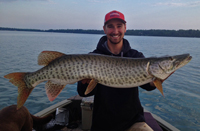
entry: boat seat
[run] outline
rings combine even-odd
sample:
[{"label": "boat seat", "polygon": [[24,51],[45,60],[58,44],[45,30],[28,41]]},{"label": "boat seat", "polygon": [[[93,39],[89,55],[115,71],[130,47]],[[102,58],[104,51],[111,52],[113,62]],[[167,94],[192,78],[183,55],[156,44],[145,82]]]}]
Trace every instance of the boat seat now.
[{"label": "boat seat", "polygon": [[163,131],[160,126],[159,126],[157,122],[153,117],[151,114],[152,113],[146,112],[144,112],[144,116],[147,124],[155,131]]}]

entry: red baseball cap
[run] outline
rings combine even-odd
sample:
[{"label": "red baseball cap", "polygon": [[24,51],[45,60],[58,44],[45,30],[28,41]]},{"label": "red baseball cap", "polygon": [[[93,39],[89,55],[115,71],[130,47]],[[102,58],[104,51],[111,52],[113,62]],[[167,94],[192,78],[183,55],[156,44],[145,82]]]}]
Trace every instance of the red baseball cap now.
[{"label": "red baseball cap", "polygon": [[105,25],[109,20],[114,19],[118,19],[122,20],[122,22],[126,23],[124,15],[120,12],[118,11],[114,10],[110,12],[105,15],[104,24]]}]

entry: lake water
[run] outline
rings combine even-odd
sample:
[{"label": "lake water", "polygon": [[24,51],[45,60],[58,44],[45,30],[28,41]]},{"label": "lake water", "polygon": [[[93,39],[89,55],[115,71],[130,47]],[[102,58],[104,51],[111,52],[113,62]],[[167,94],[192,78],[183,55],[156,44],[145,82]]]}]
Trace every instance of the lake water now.
[{"label": "lake water", "polygon": [[[178,70],[163,83],[164,93],[165,97],[163,97],[159,91],[155,90],[150,92],[140,89],[140,99],[143,107],[170,123],[182,131],[195,131],[200,130],[200,52],[200,38],[186,38],[164,37],[155,37],[133,36],[124,36],[131,44],[132,48],[136,49],[139,51],[143,52],[146,57],[170,55],[176,55],[186,53],[190,53],[193,58],[191,62]],[[32,32],[4,31],[0,31],[0,109],[13,104],[16,104],[18,92],[16,87],[3,77],[5,75],[12,72],[31,72],[39,69],[42,66],[37,65],[37,57],[39,53],[45,50],[52,50],[62,52],[68,54],[80,54],[87,53],[95,49],[98,41],[102,35],[80,34],[54,33]],[[65,88],[56,99],[52,102],[49,101],[46,95],[44,87],[44,82],[35,87],[26,102],[25,105],[32,114],[36,113],[47,107],[77,94],[76,88],[76,84],[68,85]]]}]

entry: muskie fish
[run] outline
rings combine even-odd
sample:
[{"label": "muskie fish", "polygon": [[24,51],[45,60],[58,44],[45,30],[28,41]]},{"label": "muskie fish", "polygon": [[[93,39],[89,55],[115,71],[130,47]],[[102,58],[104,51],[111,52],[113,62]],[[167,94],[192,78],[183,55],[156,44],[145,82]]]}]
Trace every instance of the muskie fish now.
[{"label": "muskie fish", "polygon": [[153,81],[155,85],[161,92],[163,95],[162,86],[162,80],[164,80],[171,75],[174,71],[183,66],[187,64],[192,58],[189,54],[185,54],[173,56],[169,56],[152,58],[133,58],[117,57],[95,54],[89,54],[67,55],[59,52],[51,51],[42,51],[38,57],[38,65],[44,65],[44,67],[34,72],[30,72],[22,73],[18,72],[9,74],[4,76],[5,78],[10,79],[10,82],[16,86],[18,86],[18,94],[17,108],[19,109],[24,104],[34,87],[40,83],[46,81],[45,87],[47,95],[50,101],[53,101],[67,84],[71,84],[84,79],[91,79],[86,91],[85,94],[88,94],[96,85],[98,83],[111,87],[120,88],[128,88],[140,86]]}]

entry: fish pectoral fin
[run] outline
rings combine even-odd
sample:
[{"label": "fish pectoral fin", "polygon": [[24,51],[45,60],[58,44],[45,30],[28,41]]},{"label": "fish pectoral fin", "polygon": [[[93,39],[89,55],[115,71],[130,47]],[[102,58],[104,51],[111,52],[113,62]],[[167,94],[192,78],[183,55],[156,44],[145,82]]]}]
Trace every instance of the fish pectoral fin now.
[{"label": "fish pectoral fin", "polygon": [[53,81],[48,81],[45,85],[46,93],[50,101],[53,101],[60,93],[64,88],[66,85],[62,85],[55,83],[51,82]]},{"label": "fish pectoral fin", "polygon": [[49,63],[57,58],[62,57],[60,56],[66,55],[64,53],[53,51],[44,51],[40,53],[38,57],[38,65],[44,65],[45,66],[49,64]]},{"label": "fish pectoral fin", "polygon": [[90,93],[96,86],[98,82],[94,79],[92,79],[87,87],[87,88],[84,94],[86,95]]},{"label": "fish pectoral fin", "polygon": [[156,78],[153,82],[156,87],[161,93],[163,96],[164,98],[164,95],[162,85],[162,81],[161,80]]}]

